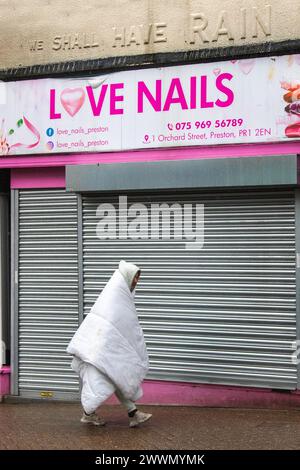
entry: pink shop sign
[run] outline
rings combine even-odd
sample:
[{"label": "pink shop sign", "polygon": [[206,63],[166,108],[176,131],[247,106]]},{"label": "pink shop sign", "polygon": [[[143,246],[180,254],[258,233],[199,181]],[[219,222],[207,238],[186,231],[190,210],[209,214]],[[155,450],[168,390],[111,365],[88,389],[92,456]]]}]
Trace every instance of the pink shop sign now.
[{"label": "pink shop sign", "polygon": [[116,151],[157,148],[253,143],[282,142],[300,139],[300,54],[276,57],[238,60],[216,63],[209,63],[127,71],[92,77],[45,79],[0,83],[0,153],[2,157],[23,154],[78,153]]}]

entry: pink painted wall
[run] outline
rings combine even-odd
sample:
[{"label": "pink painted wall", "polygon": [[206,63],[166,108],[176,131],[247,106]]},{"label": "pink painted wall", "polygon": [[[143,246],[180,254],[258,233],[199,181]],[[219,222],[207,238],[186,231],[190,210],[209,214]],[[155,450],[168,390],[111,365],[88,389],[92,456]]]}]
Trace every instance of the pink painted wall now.
[{"label": "pink painted wall", "polygon": [[49,168],[15,168],[11,170],[10,181],[10,185],[11,189],[39,188],[65,188],[65,167],[51,167]]},{"label": "pink painted wall", "polygon": [[102,163],[113,163],[141,161],[174,160],[208,158],[230,158],[246,156],[292,154],[300,153],[300,142],[290,142],[286,143],[266,144],[236,145],[232,145],[209,147],[192,147],[168,149],[160,149],[135,151],[99,153],[79,154],[66,154],[8,157],[2,157],[0,160],[0,168],[53,167],[71,165]]},{"label": "pink painted wall", "polygon": [[10,367],[8,366],[2,366],[4,367],[0,368],[0,399],[2,396],[9,395],[10,391]]},{"label": "pink painted wall", "polygon": [[[151,381],[145,381],[143,385],[144,395],[139,401],[140,404],[180,405],[185,406],[217,407],[252,408],[288,408],[286,407],[300,408],[300,391],[290,392],[285,393],[264,389],[241,387],[214,385],[167,382]],[[108,404],[118,404],[118,400],[114,396],[107,401]]]}]

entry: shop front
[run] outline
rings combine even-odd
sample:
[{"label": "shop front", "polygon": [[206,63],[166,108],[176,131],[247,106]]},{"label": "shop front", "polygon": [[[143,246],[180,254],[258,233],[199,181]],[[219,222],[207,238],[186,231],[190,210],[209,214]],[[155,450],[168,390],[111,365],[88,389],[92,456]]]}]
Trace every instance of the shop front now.
[{"label": "shop front", "polygon": [[299,291],[298,256],[300,240],[299,223],[298,157],[300,132],[299,65],[297,55],[126,71],[89,78],[41,79],[8,83],[3,162],[11,169],[12,257],[12,394],[21,397],[52,399],[79,399],[79,383],[70,368],[70,358],[66,353],[67,344],[121,259],[134,262],[142,268],[142,276],[136,295],[136,305],[150,355],[150,371],[146,381],[144,402],[213,405],[299,401],[299,367],[297,356],[299,333]]}]

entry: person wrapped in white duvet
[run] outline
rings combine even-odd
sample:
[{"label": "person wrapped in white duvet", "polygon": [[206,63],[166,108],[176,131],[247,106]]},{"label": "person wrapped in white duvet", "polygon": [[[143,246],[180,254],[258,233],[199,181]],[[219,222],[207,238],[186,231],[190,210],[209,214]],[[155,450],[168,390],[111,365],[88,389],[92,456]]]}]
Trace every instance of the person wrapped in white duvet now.
[{"label": "person wrapped in white duvet", "polygon": [[141,384],[148,371],[148,356],[142,330],[139,323],[134,302],[135,288],[141,272],[140,268],[123,260],[102,291],[97,300],[71,340],[66,351],[73,356],[72,369],[78,373],[82,381],[81,399],[83,410],[81,422],[104,426],[105,422],[96,412],[97,408],[114,393],[122,405],[126,408],[129,418],[129,427],[135,427],[151,418],[152,415],[137,410],[135,403],[143,394]]}]

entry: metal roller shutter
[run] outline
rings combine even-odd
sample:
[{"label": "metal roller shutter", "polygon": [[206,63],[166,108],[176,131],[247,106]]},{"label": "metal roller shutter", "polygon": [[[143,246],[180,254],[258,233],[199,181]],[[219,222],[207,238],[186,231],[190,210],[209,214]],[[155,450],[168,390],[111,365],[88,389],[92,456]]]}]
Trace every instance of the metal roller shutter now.
[{"label": "metal roller shutter", "polygon": [[18,281],[19,285],[18,298],[18,346],[19,354],[18,381],[19,395],[37,396],[41,391],[51,391],[55,397],[61,392],[66,392],[78,394],[79,388],[78,380],[70,368],[70,357],[64,352],[68,342],[78,325],[78,261],[77,196],[60,190],[38,191],[20,190],[18,200]]},{"label": "metal roller shutter", "polygon": [[291,362],[292,342],[296,337],[295,237],[295,194],[291,191],[264,191],[181,193],[142,194],[128,195],[128,206],[136,202],[146,204],[150,212],[150,203],[205,203],[205,240],[204,249],[199,251],[187,251],[182,242],[157,240],[99,240],[96,236],[96,209],[100,203],[111,203],[118,208],[118,195],[87,195],[83,197],[83,246],[84,312],[88,313],[92,304],[122,258],[142,266],[142,274],[136,295],[136,305],[145,334],[151,363],[149,378],[162,380],[243,385],[289,389],[296,388],[297,377],[296,366]]}]

